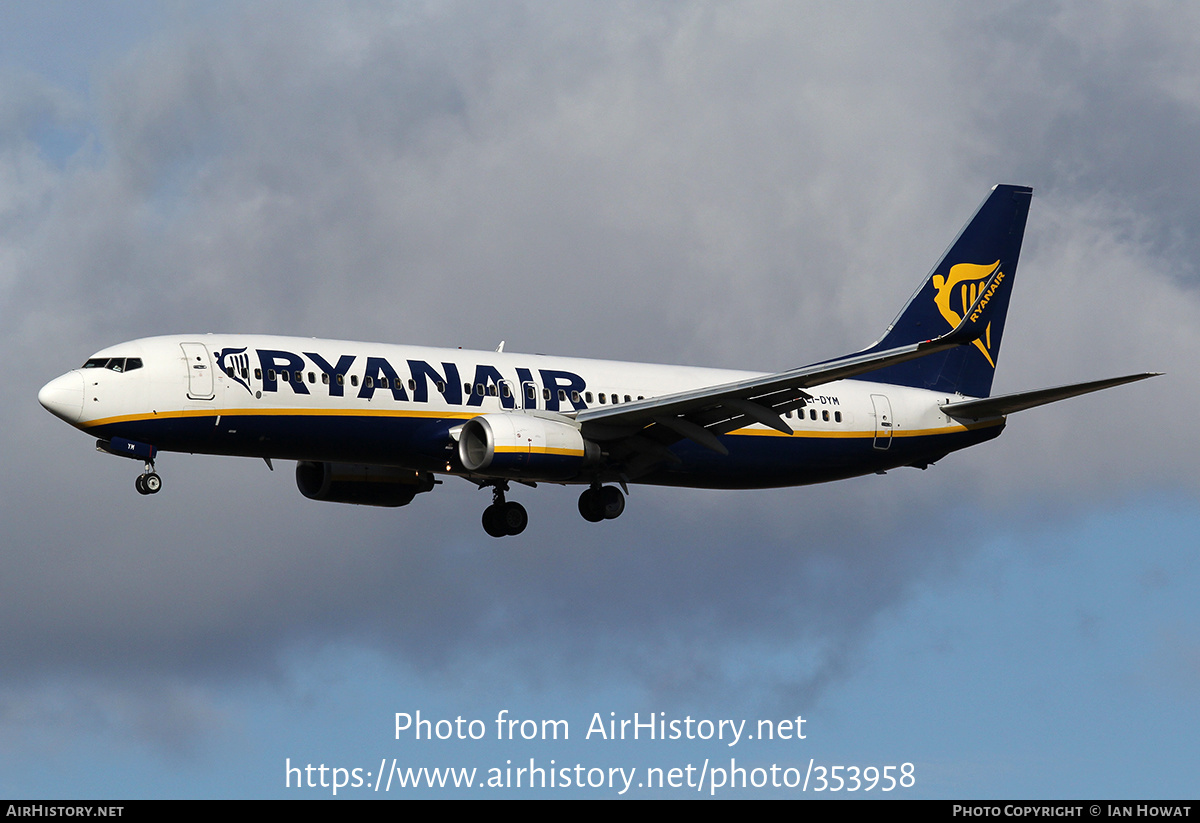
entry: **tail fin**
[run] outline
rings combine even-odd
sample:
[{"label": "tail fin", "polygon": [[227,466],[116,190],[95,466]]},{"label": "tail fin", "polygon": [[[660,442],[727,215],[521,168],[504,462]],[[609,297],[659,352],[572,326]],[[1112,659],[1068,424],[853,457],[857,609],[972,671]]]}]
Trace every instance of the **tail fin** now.
[{"label": "tail fin", "polygon": [[989,396],[1032,194],[1030,187],[997,184],[878,343],[863,352],[891,349],[934,338],[956,327],[991,275],[999,269],[1005,281],[993,296],[993,316],[983,335],[975,343],[871,372],[862,379],[977,397]]}]

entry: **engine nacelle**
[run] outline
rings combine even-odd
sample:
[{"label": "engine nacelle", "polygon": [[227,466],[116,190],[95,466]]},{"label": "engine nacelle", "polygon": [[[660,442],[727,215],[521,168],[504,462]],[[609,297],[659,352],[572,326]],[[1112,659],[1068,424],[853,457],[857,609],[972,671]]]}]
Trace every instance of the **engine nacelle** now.
[{"label": "engine nacelle", "polygon": [[353,464],[300,461],[297,465],[296,474],[297,487],[305,497],[315,500],[387,507],[404,506],[411,502],[418,493],[430,491],[436,483],[429,473],[393,467]]},{"label": "engine nacelle", "polygon": [[599,462],[601,455],[598,445],[584,439],[576,426],[531,415],[515,413],[493,413],[475,417],[463,425],[459,438],[458,453],[460,461],[467,470],[490,476],[528,477],[532,479],[563,480],[574,478],[588,465]]}]

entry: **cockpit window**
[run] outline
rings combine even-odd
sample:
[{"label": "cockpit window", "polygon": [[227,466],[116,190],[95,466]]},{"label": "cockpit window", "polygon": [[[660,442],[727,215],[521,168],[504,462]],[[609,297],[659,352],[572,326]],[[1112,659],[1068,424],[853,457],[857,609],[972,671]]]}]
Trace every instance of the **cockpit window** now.
[{"label": "cockpit window", "polygon": [[130,371],[143,367],[143,362],[141,358],[92,358],[87,360],[83,366],[84,369],[105,368],[117,372],[123,372]]}]

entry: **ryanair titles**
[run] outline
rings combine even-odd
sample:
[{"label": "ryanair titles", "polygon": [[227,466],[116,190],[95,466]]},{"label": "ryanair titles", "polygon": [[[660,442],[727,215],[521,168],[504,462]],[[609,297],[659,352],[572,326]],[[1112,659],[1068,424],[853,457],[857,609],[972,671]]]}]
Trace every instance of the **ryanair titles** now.
[{"label": "ryanair titles", "polygon": [[[273,392],[289,390],[297,395],[309,395],[318,389],[333,397],[353,396],[371,401],[377,392],[388,392],[396,402],[429,403],[431,392],[438,393],[447,405],[482,406],[485,397],[498,397],[502,408],[516,408],[519,400],[522,408],[539,408],[550,411],[587,408],[584,396],[586,383],[580,375],[560,369],[537,369],[517,367],[508,376],[491,364],[475,364],[468,381],[457,363],[443,361],[436,365],[417,359],[406,359],[402,366],[378,356],[340,355],[333,362],[316,352],[297,353],[275,349],[255,349],[252,355],[243,348],[226,348],[214,353],[218,369],[252,394]],[[255,359],[259,366],[250,370]]]},{"label": "ryanair titles", "polygon": [[976,322],[979,318],[990,300],[1005,278],[1005,273],[1002,271],[996,275],[995,279],[979,301],[977,306],[971,315],[971,321]]}]

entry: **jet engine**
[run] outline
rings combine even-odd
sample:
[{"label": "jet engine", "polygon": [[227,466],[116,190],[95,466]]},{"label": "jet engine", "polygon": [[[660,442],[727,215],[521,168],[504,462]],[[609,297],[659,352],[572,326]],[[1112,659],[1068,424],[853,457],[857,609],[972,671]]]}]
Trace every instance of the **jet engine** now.
[{"label": "jet engine", "polygon": [[386,507],[397,507],[409,504],[418,493],[431,491],[436,482],[431,474],[403,468],[370,465],[302,461],[297,464],[296,475],[297,486],[304,496],[314,500]]},{"label": "jet engine", "polygon": [[485,475],[505,477],[526,477],[549,480],[566,480],[576,477],[586,466],[600,462],[601,454],[598,445],[583,438],[578,427],[572,424],[521,413],[493,413],[475,417],[463,425],[458,442],[459,460],[467,470]]}]

